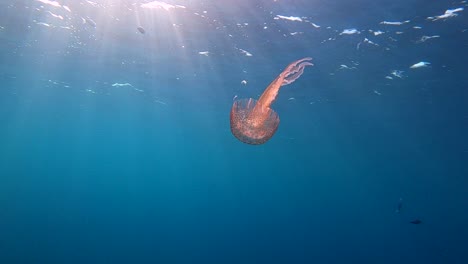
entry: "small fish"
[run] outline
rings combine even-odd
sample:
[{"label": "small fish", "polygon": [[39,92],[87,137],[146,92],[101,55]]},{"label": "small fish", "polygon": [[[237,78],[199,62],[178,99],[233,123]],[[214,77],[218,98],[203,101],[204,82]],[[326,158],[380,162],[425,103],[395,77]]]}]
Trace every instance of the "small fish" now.
[{"label": "small fish", "polygon": [[137,27],[137,29],[141,34],[145,34],[146,33],[145,29],[140,26],[141,27]]},{"label": "small fish", "polygon": [[417,219],[410,221],[411,224],[420,224],[423,222],[421,220]]}]

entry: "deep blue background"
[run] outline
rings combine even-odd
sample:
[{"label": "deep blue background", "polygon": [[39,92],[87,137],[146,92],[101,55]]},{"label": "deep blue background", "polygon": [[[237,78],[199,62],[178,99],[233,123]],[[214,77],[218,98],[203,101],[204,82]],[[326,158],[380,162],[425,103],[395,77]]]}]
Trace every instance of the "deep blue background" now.
[{"label": "deep blue background", "polygon": [[[187,9],[155,10],[143,9],[129,1],[102,2],[96,8],[84,1],[63,1],[73,12],[34,1],[1,2],[0,10],[0,263],[468,263],[468,81],[466,74],[468,23],[465,10],[449,20],[431,21],[425,17],[444,14],[445,9],[463,7],[464,3],[447,1],[227,1],[178,1]],[[280,115],[281,123],[277,134],[263,146],[250,146],[237,141],[230,133],[229,114],[233,96],[256,98],[288,63],[306,56],[312,56],[314,64],[293,84],[282,88],[273,107]],[[317,30],[308,23],[273,19],[277,15],[304,17],[322,27]],[[420,61],[432,62],[429,68],[410,70],[409,66]],[[348,36],[338,34],[345,28],[357,28],[362,33]],[[405,78],[385,79],[393,70],[403,70]],[[412,21],[401,26],[380,25],[381,21],[405,21]],[[441,35],[422,43],[415,43],[423,36]],[[338,70],[341,64],[356,66],[356,70]],[[401,197],[404,205],[400,214],[394,212]],[[112,87],[112,83],[131,83],[132,87]],[[81,17],[94,19],[96,26],[82,22]],[[366,37],[380,46],[360,44]],[[48,11],[65,16],[63,21],[50,16]],[[383,30],[385,34],[375,36],[367,30]],[[246,57],[238,48],[251,52],[254,56]],[[413,219],[422,219],[421,225],[409,224]],[[145,35],[135,30],[139,25],[146,29]],[[44,22],[57,27],[46,27],[36,22]],[[209,51],[209,56],[199,55],[200,51]],[[292,37],[291,32],[304,32]]]}]

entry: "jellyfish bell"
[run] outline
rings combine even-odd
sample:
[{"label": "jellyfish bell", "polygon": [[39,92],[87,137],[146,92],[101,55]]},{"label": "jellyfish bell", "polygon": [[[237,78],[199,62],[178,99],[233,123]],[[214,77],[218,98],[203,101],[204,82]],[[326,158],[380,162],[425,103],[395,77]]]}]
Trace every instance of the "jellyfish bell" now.
[{"label": "jellyfish bell", "polygon": [[268,86],[260,97],[258,101],[252,98],[246,99],[241,99],[234,102],[231,109],[230,118],[231,131],[234,136],[242,142],[249,144],[256,145],[262,144],[268,141],[274,134],[278,128],[280,120],[278,115],[270,106],[274,101],[281,87],[290,84],[299,78],[303,73],[305,67],[314,65],[309,61],[312,59],[307,57],[296,61],[292,63]]},{"label": "jellyfish bell", "polygon": [[[249,98],[235,101],[232,107],[230,116],[231,130],[232,134],[240,141],[248,144],[257,145],[262,144],[269,140],[274,134],[278,128],[280,122],[279,117],[275,111],[268,107],[261,108],[260,117],[253,115],[253,111],[258,103],[256,99]],[[266,118],[262,117],[266,115]]]}]

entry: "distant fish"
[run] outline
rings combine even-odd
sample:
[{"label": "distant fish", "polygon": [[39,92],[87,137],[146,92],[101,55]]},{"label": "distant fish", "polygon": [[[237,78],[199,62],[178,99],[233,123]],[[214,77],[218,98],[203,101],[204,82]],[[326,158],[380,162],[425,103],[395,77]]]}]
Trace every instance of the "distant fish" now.
[{"label": "distant fish", "polygon": [[403,200],[404,199],[400,198],[398,203],[397,206],[396,213],[400,213],[403,205]]},{"label": "distant fish", "polygon": [[420,224],[423,222],[421,220],[417,219],[410,221],[411,224]]},{"label": "distant fish", "polygon": [[145,32],[146,32],[144,28],[140,27],[137,27],[137,29],[141,34],[145,34]]}]

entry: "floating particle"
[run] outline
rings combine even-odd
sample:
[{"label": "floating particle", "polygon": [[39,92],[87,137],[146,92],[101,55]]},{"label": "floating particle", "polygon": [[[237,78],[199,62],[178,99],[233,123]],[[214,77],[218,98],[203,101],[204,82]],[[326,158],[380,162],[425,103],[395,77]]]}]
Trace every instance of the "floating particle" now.
[{"label": "floating particle", "polygon": [[427,67],[431,64],[428,62],[420,61],[422,62],[419,62],[409,67],[412,69],[420,68],[424,67]]},{"label": "floating particle", "polygon": [[292,21],[302,22],[302,19],[299,17],[291,16],[287,16],[277,15],[273,18],[277,20],[280,19]]},{"label": "floating particle", "polygon": [[398,70],[393,70],[391,73],[392,75],[399,78],[403,78],[404,77],[403,72],[404,74],[404,71]]},{"label": "floating particle", "polygon": [[163,101],[159,100],[159,98],[155,98],[157,99],[154,99],[154,103],[155,102],[162,105],[167,105],[167,103]]},{"label": "floating particle", "polygon": [[253,54],[247,51],[240,48],[237,48],[238,50],[246,56],[251,57],[249,56],[253,56]]},{"label": "floating particle", "polygon": [[163,9],[167,11],[169,11],[170,9],[183,8],[184,10],[185,6],[179,5],[174,5],[168,4],[164,2],[158,1],[155,1],[147,3],[141,5],[142,8],[155,9]]},{"label": "floating particle", "polygon": [[96,22],[90,18],[86,18],[84,19],[86,23],[94,28],[98,27],[97,26]]},{"label": "floating particle", "polygon": [[140,26],[141,27],[137,27],[137,29],[141,34],[145,34],[146,32],[144,28]]},{"label": "floating particle", "polygon": [[398,203],[397,206],[396,213],[400,213],[403,205],[403,200],[404,199],[400,198]]},{"label": "floating particle", "polygon": [[115,87],[122,87],[129,86],[133,87],[133,85],[129,83],[115,83],[110,86]]},{"label": "floating particle", "polygon": [[42,25],[47,27],[51,27],[51,25],[43,22],[38,22],[35,24]]},{"label": "floating particle", "polygon": [[339,34],[342,35],[347,35],[358,34],[360,33],[357,29],[353,28],[349,29],[345,29]]},{"label": "floating particle", "polygon": [[36,0],[42,3],[50,5],[56,7],[60,7],[60,4],[58,2],[47,0]]},{"label": "floating particle", "polygon": [[416,41],[416,43],[421,43],[433,38],[438,38],[441,36],[437,35],[432,35],[434,36],[423,36],[419,39],[421,40]]},{"label": "floating particle", "polygon": [[375,31],[373,32],[374,36],[377,36],[383,34],[385,33],[382,31]]},{"label": "floating particle", "polygon": [[459,8],[451,9],[446,10],[444,14],[438,16],[432,17],[427,17],[428,20],[437,21],[435,20],[446,19],[452,17],[454,17],[458,15],[457,12],[460,12],[464,10],[464,8],[462,7]]},{"label": "floating particle", "polygon": [[355,67],[350,67],[344,64],[342,64],[338,70],[352,70],[357,68]]},{"label": "floating particle", "polygon": [[397,26],[405,24],[410,22],[410,20],[405,20],[407,21],[383,21],[379,23],[381,24],[388,25],[392,25]]}]

